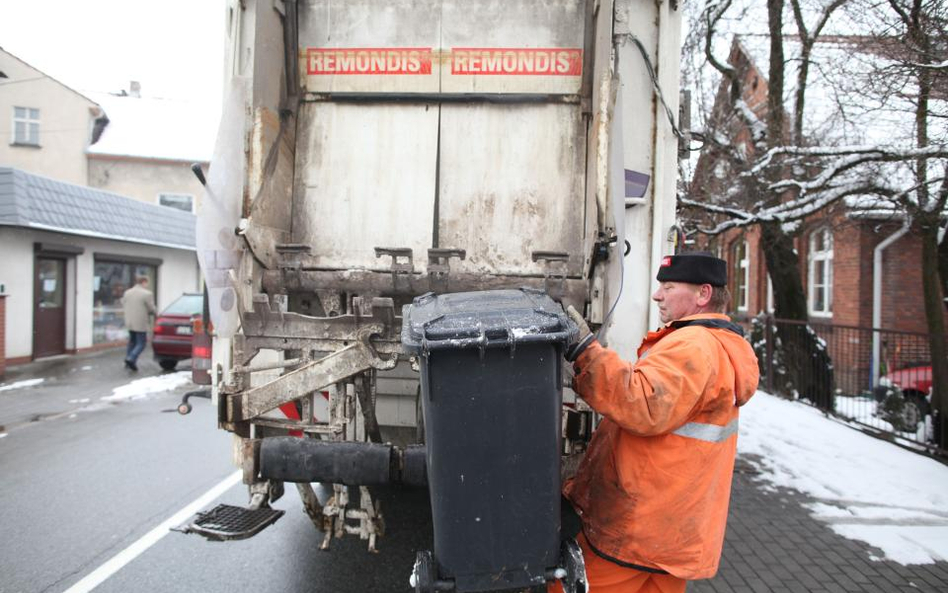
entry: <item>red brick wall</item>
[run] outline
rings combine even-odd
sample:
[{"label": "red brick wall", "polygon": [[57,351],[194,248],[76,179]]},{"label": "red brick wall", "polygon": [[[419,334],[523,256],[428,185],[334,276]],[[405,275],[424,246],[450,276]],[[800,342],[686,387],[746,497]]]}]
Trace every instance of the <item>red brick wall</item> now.
[{"label": "red brick wall", "polygon": [[[904,331],[927,332],[922,286],[921,256],[922,247],[920,238],[909,233],[904,236],[887,248],[883,253],[882,318],[882,327]],[[890,233],[879,233],[873,247]]]},{"label": "red brick wall", "polygon": [[832,322],[836,324],[849,325],[869,325],[862,320],[868,310],[871,319],[871,306],[872,300],[871,255],[868,262],[868,271],[865,267],[866,262],[863,256],[863,234],[858,226],[850,224],[834,228],[833,239],[833,311]]},{"label": "red brick wall", "polygon": [[6,295],[0,295],[0,378],[4,375],[6,366],[5,343],[5,305]]}]

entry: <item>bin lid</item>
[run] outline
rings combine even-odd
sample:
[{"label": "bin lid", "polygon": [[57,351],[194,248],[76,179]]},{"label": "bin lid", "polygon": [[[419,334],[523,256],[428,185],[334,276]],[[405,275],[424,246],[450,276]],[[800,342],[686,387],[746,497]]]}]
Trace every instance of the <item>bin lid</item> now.
[{"label": "bin lid", "polygon": [[401,342],[409,351],[426,352],[431,350],[479,347],[483,348],[534,342],[568,342],[579,331],[568,319],[561,306],[543,291],[527,288],[512,290],[496,290],[456,293],[437,295],[430,293],[415,298],[412,304],[404,306]]}]

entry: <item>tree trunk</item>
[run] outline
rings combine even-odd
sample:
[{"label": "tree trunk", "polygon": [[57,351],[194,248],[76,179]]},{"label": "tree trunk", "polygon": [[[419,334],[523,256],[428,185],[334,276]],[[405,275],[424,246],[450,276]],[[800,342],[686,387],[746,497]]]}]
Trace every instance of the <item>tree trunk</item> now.
[{"label": "tree trunk", "polygon": [[937,219],[931,223],[926,224],[920,228],[923,246],[922,255],[922,285],[932,366],[932,406],[934,414],[936,437],[939,446],[944,449],[948,449],[948,357],[946,353],[943,300],[938,271],[938,251],[937,236],[938,228]]},{"label": "tree trunk", "polygon": [[785,370],[783,383],[774,385],[775,389],[785,395],[795,394],[809,400],[822,409],[833,411],[833,366],[824,343],[807,325],[808,313],[799,263],[799,258],[793,244],[793,239],[776,223],[763,223],[761,227],[761,243],[772,284],[775,303],[775,315],[778,319],[801,321],[801,324],[777,323],[776,332],[780,341],[779,358]]}]

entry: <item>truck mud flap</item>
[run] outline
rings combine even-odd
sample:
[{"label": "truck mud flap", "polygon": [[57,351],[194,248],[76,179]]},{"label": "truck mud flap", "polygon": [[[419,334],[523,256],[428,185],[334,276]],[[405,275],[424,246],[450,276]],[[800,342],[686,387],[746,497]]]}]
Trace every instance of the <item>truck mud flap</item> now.
[{"label": "truck mud flap", "polygon": [[246,539],[255,535],[278,520],[285,512],[267,507],[251,509],[225,504],[221,504],[209,511],[198,513],[194,518],[192,522],[174,530],[184,533],[195,533],[213,541],[222,541]]}]

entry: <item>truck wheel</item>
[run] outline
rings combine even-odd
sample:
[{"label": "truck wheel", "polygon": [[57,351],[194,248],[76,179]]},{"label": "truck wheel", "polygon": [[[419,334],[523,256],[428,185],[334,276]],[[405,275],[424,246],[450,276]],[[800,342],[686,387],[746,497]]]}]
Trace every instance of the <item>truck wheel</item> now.
[{"label": "truck wheel", "polygon": [[173,371],[176,367],[178,361],[171,359],[159,359],[159,365],[163,370],[168,371]]}]

